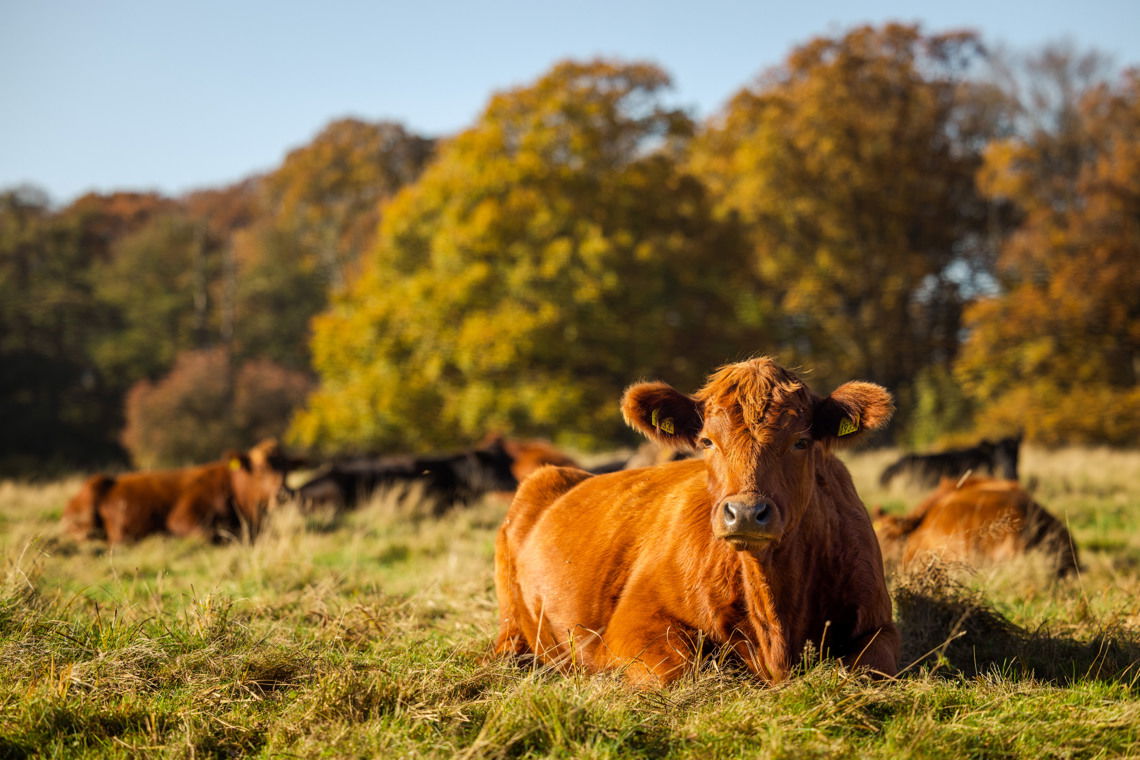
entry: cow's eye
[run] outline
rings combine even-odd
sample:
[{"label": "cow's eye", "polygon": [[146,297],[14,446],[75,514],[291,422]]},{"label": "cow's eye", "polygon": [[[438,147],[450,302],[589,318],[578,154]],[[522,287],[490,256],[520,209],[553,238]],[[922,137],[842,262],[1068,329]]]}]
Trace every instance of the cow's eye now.
[{"label": "cow's eye", "polygon": [[713,441],[707,437],[699,438],[699,443],[702,448],[708,449],[713,447]]},{"label": "cow's eye", "polygon": [[812,441],[810,438],[804,437],[796,440],[794,444],[794,448],[801,450],[808,449],[811,445]]}]

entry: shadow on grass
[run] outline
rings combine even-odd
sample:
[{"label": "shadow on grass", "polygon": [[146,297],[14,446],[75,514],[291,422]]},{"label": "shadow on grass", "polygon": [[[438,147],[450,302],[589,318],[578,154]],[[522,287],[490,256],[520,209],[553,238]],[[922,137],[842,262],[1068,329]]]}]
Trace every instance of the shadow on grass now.
[{"label": "shadow on grass", "polygon": [[1111,627],[1103,629],[1090,639],[1080,640],[1042,630],[1032,631],[1019,627],[986,603],[979,593],[969,590],[954,580],[940,567],[933,565],[898,579],[893,593],[897,620],[902,638],[901,664],[905,673],[923,670],[968,677],[997,672],[1008,678],[1026,678],[1066,685],[1089,680],[1133,685],[1140,682],[1140,636],[1135,632]]}]

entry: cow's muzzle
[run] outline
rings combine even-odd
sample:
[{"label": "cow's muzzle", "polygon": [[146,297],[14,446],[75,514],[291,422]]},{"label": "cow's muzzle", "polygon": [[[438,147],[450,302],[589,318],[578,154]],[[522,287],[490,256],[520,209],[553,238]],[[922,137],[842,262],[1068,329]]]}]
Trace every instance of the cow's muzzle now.
[{"label": "cow's muzzle", "polygon": [[780,513],[774,502],[765,497],[744,495],[734,495],[722,501],[715,523],[715,531],[718,537],[728,541],[737,549],[747,549],[759,544],[764,544],[778,539],[782,533],[783,523]]}]

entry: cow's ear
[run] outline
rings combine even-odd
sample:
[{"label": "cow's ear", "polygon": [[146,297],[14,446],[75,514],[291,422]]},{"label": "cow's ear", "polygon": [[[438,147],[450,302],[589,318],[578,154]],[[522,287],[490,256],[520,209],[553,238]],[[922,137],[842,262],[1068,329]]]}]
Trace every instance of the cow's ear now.
[{"label": "cow's ear", "polygon": [[841,385],[828,397],[818,402],[814,411],[812,423],[812,436],[818,440],[835,439],[845,442],[856,438],[865,431],[880,429],[886,425],[895,409],[891,394],[884,387],[868,382],[853,381]]},{"label": "cow's ear", "polygon": [[248,455],[235,451],[227,451],[223,458],[230,470],[235,471],[243,469],[247,471],[251,471],[251,464]]},{"label": "cow's ear", "polygon": [[703,423],[700,411],[700,403],[694,398],[678,391],[667,384],[659,382],[647,382],[633,385],[626,389],[621,403],[622,413],[627,423],[651,440],[671,448],[690,449],[694,448]]}]

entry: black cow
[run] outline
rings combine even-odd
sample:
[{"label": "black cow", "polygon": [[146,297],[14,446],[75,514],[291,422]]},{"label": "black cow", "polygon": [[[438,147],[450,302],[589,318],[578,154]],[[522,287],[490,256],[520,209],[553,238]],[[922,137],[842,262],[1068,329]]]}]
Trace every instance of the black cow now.
[{"label": "black cow", "polygon": [[979,475],[986,474],[1007,480],[1018,481],[1018,466],[1019,452],[1022,436],[1018,434],[994,442],[984,439],[974,446],[929,454],[906,454],[883,470],[879,483],[886,488],[897,475],[904,474],[917,485],[931,488],[939,485],[942,478],[958,479],[969,474]]},{"label": "black cow", "polygon": [[409,487],[418,483],[424,488],[425,496],[431,503],[433,514],[440,514],[454,504],[467,504],[492,491],[514,491],[518,484],[511,470],[513,459],[499,441],[487,446],[451,454],[421,456],[401,455],[346,459],[329,465],[296,490],[304,508],[330,503],[339,508],[352,508],[384,487]]},{"label": "black cow", "polygon": [[693,452],[671,450],[656,443],[647,441],[639,446],[635,452],[627,458],[609,461],[586,468],[592,474],[606,474],[619,471],[654,466],[674,461],[680,461],[694,456]]}]

